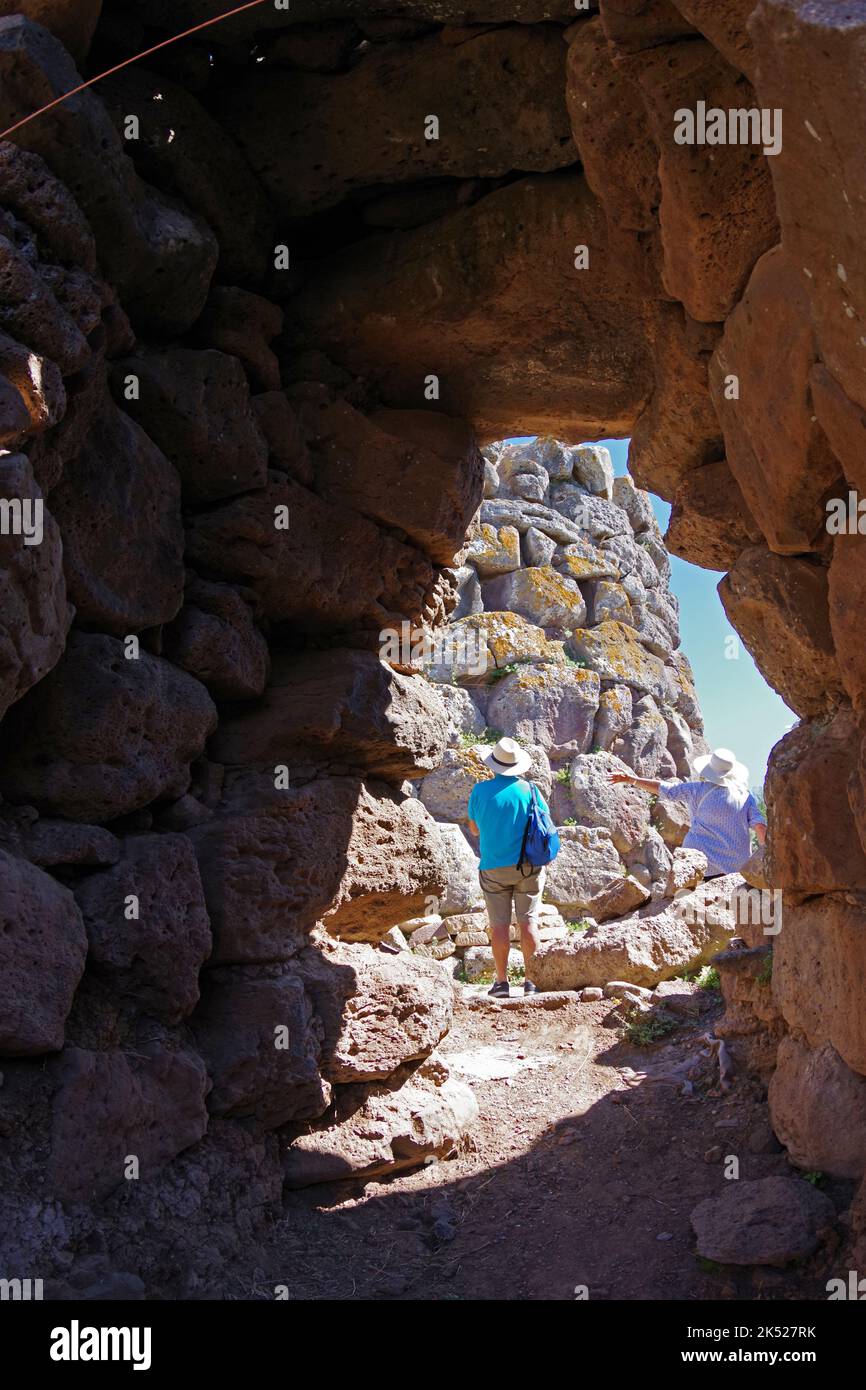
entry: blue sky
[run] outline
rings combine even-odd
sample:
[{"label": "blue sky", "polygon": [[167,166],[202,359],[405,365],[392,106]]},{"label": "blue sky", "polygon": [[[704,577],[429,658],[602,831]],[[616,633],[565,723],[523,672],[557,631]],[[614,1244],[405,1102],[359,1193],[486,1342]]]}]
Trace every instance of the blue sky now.
[{"label": "blue sky", "polygon": [[[731,748],[749,769],[751,786],[762,786],[770,749],[797,720],[777,694],[768,686],[726,617],[716,589],[721,573],[698,568],[672,556],[672,588],[680,602],[681,645],[692,665],[705,724],[706,737],[711,746]],[[599,440],[610,451],[617,476],[627,471],[628,440]],[[669,504],[652,495],[653,508],[663,533],[666,529],[670,512]]]}]

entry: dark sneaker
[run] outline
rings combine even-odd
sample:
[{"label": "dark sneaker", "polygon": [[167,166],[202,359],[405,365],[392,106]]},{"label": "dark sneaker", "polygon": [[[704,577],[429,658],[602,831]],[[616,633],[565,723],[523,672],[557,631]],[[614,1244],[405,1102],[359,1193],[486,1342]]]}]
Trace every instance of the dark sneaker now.
[{"label": "dark sneaker", "polygon": [[523,991],[525,995],[531,995],[537,993],[538,989],[536,985],[527,979],[524,984]]},{"label": "dark sneaker", "polygon": [[510,997],[510,986],[506,980],[501,982],[496,982],[488,991],[488,995],[497,998],[506,998]]}]

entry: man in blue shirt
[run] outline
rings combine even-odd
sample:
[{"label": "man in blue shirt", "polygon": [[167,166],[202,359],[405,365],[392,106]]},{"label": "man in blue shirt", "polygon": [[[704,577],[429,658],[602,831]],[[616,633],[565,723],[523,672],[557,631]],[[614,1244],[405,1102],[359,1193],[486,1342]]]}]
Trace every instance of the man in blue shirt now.
[{"label": "man in blue shirt", "polygon": [[694,760],[693,766],[699,780],[680,782],[674,780],[658,781],[623,773],[611,773],[609,779],[612,783],[625,782],[656,794],[661,798],[683,802],[689,810],[691,824],[683,843],[685,848],[694,848],[705,854],[707,859],[706,879],[738,871],[751,855],[750,829],[754,829],[759,845],[765,844],[766,822],[748,788],[748,771],[728,749],[719,748]]},{"label": "man in blue shirt", "polygon": [[[539,947],[537,924],[544,882],[544,868],[522,870],[518,867],[532,799],[531,787],[523,776],[531,764],[531,757],[515,740],[506,737],[501,739],[483,760],[494,776],[473,786],[468,805],[470,830],[479,836],[480,850],[479,876],[488,912],[496,977],[489,994],[495,997],[509,997],[510,991],[507,976],[510,929],[513,905],[520,930],[525,972],[524,994],[536,993],[536,987],[529,978],[534,957]],[[537,799],[547,808],[536,788]]]}]

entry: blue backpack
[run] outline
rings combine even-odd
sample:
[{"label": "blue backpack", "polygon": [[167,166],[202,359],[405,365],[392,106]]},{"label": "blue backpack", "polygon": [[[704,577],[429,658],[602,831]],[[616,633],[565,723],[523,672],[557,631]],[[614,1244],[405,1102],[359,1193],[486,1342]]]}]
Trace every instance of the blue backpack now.
[{"label": "blue backpack", "polygon": [[524,865],[530,866],[530,870],[547,865],[556,857],[560,848],[560,840],[548,813],[539,801],[536,787],[531,783],[531,802],[517,867],[528,875],[528,871],[524,869]]}]

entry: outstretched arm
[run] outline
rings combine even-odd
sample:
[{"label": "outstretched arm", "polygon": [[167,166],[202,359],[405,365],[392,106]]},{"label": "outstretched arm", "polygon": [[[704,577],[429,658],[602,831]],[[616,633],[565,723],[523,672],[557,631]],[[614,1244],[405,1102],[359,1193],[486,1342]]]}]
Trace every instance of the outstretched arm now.
[{"label": "outstretched arm", "polygon": [[647,791],[658,796],[660,785],[658,780],[640,778],[632,774],[611,772],[608,776],[609,782],[613,784],[619,783],[623,783],[635,786]]}]

